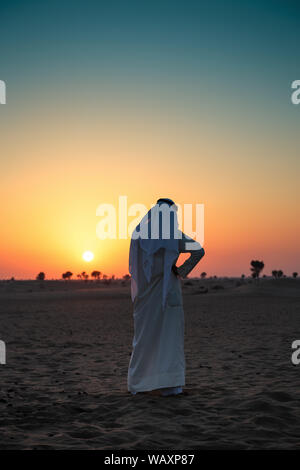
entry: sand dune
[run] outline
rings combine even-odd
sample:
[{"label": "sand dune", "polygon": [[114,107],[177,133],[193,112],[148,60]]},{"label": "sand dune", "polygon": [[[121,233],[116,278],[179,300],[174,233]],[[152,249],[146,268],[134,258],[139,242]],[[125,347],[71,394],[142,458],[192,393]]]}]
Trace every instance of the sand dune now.
[{"label": "sand dune", "polygon": [[1,381],[0,400],[0,449],[155,449],[300,448],[300,367],[291,363],[291,342],[300,338],[300,281],[291,279],[263,280],[258,284],[231,280],[208,279],[204,281],[192,281],[183,288],[186,319],[186,329],[187,395],[164,398],[143,395],[131,396],[126,390],[126,377],[132,338],[132,309],[128,286],[114,286],[104,287],[90,283],[45,282],[41,289],[38,282],[0,282],[0,339],[6,342],[8,364],[0,366]]}]

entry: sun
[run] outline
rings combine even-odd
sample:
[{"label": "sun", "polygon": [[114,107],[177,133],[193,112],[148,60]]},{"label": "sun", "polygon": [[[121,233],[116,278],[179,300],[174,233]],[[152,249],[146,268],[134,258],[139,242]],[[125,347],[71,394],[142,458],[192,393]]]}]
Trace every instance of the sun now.
[{"label": "sun", "polygon": [[93,260],[94,258],[94,254],[90,251],[85,251],[82,256],[82,259],[83,257],[84,261],[89,262]]}]

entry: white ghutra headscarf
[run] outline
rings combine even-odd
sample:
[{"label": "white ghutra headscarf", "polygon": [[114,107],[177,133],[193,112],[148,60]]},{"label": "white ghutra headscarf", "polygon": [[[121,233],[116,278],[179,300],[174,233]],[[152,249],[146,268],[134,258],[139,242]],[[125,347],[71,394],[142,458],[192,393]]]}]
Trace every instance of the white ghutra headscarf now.
[{"label": "white ghutra headscarf", "polygon": [[129,271],[131,275],[131,296],[133,302],[139,291],[138,259],[139,253],[142,257],[142,265],[145,278],[149,284],[152,276],[153,256],[161,247],[164,251],[163,288],[162,304],[165,308],[167,294],[169,289],[169,283],[172,267],[176,260],[179,254],[179,240],[181,232],[178,231],[177,207],[170,199],[159,199],[156,205],[152,207],[137,226],[132,234],[129,258]]}]

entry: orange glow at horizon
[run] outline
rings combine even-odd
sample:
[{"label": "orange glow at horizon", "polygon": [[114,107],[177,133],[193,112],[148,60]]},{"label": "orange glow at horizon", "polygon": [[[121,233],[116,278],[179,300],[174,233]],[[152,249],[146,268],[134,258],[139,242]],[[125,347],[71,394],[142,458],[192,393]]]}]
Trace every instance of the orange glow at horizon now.
[{"label": "orange glow at horizon", "polygon": [[[289,172],[281,159],[283,149],[293,154],[287,142],[282,142],[282,148],[263,142],[252,142],[250,147],[246,146],[243,134],[228,128],[218,133],[218,140],[204,122],[202,130],[192,128],[188,122],[156,121],[149,116],[143,126],[137,116],[130,116],[95,120],[95,116],[76,121],[71,112],[59,119],[54,119],[50,112],[43,109],[25,125],[22,120],[16,121],[14,131],[5,133],[2,147],[7,159],[6,170],[1,176],[1,255],[0,278],[34,278],[38,272],[45,271],[47,279],[58,278],[68,269],[75,274],[87,270],[87,263],[82,258],[82,253],[88,248],[95,256],[88,264],[88,271],[98,270],[108,275],[122,276],[128,272],[128,254],[130,240],[99,240],[96,235],[96,209],[100,203],[111,203],[118,207],[118,196],[127,195],[128,205],[140,202],[149,208],[160,197],[171,197],[177,204],[201,203],[205,205],[205,241],[206,255],[192,275],[205,271],[210,275],[234,275],[249,274],[250,259],[264,259],[267,274],[278,268],[290,272],[299,270],[300,257],[298,204],[296,194],[298,174]],[[272,153],[272,167],[263,157]]]}]

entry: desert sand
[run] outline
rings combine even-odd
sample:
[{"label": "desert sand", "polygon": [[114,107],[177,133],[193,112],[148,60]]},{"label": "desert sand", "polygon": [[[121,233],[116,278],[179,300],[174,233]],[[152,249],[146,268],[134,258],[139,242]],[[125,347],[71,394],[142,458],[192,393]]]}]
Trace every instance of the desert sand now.
[{"label": "desert sand", "polygon": [[143,395],[131,396],[127,391],[126,383],[133,331],[132,311],[129,284],[104,286],[98,283],[75,281],[17,281],[0,283],[0,340],[5,341],[7,352],[6,365],[0,365],[1,382],[0,399],[0,449],[168,449],[172,450],[223,449],[282,449],[300,448],[300,366],[291,364],[292,341],[300,338],[300,281],[296,279],[262,279],[257,283],[247,279],[243,282],[233,279],[209,279],[184,282],[183,293],[186,327],[185,347],[186,357],[186,395],[165,398]]}]

